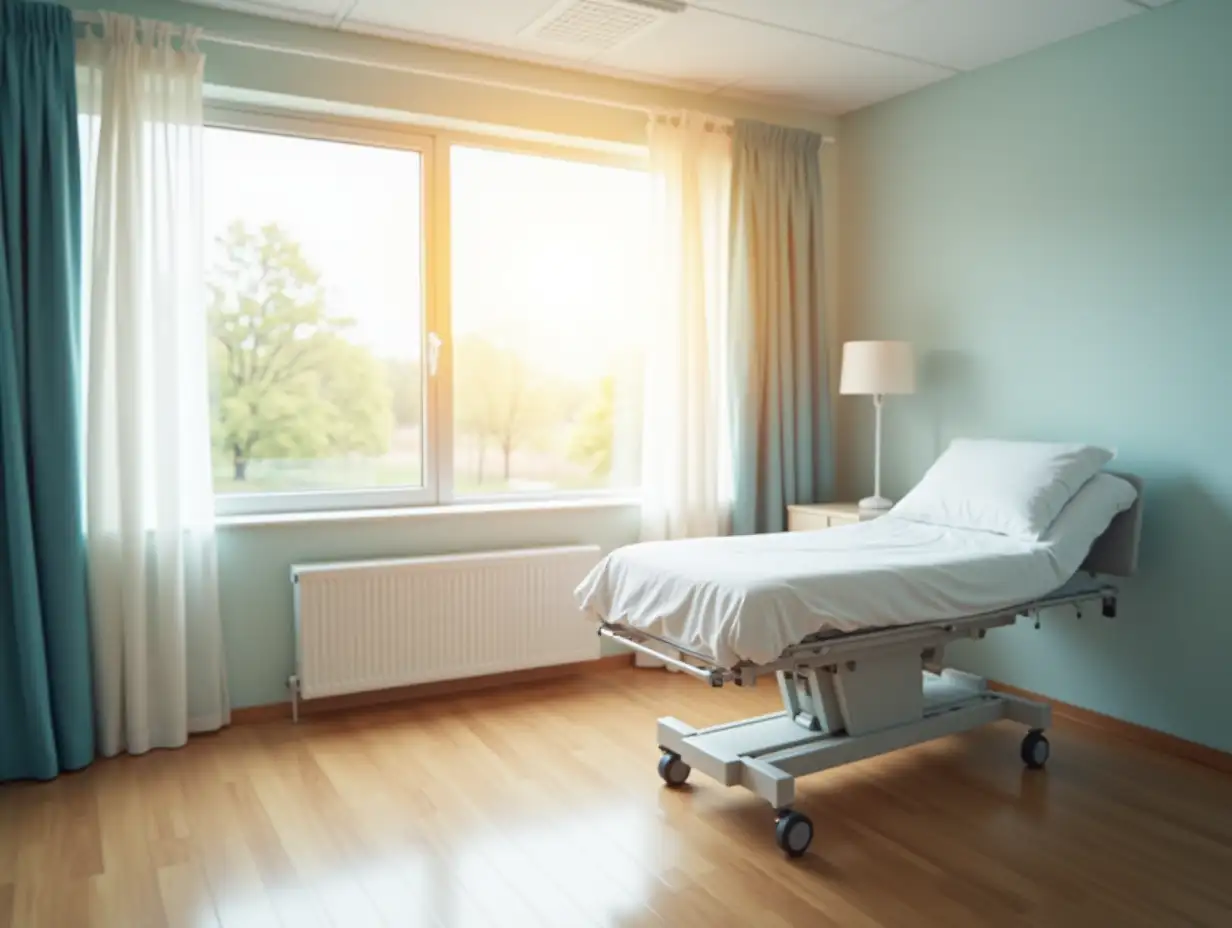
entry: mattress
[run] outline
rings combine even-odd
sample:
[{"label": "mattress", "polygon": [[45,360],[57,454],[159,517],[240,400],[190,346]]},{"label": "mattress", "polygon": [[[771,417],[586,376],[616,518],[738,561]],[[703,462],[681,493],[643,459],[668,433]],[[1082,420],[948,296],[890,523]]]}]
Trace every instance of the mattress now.
[{"label": "mattress", "polygon": [[643,543],[626,546],[609,554],[579,586],[576,595],[583,610],[599,620],[643,630],[730,667],[742,662],[767,663],[809,636],[959,618],[1029,602],[1055,590],[1077,572],[1087,548],[1047,541],[1025,541],[995,534],[930,525],[886,515],[876,520],[820,531]]}]

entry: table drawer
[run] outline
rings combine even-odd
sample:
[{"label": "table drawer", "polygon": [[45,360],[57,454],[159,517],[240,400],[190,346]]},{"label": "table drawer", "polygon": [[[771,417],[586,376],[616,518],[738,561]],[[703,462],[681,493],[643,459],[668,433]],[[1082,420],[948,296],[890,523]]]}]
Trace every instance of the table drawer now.
[{"label": "table drawer", "polygon": [[851,524],[858,521],[858,517],[832,514],[822,512],[803,510],[788,510],[788,531],[813,531]]}]

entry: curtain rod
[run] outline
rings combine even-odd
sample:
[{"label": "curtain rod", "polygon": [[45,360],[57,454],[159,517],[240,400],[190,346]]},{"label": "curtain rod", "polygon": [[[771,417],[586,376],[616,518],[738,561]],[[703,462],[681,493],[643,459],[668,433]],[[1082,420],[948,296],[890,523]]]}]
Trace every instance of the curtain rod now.
[{"label": "curtain rod", "polygon": [[[75,22],[89,26],[103,26],[103,18],[101,12],[93,11],[74,11],[73,16]],[[171,35],[176,36],[183,36],[185,32],[185,27],[172,24],[168,24]],[[137,20],[139,25],[142,21],[139,17]]]},{"label": "curtain rod", "polygon": [[[501,89],[642,114],[651,117],[664,113],[667,107],[632,103],[607,98],[545,88],[527,84],[469,75],[395,62],[376,61],[357,55],[340,54],[317,49],[305,49],[263,41],[245,39],[216,33],[205,30],[199,36],[200,41],[255,50],[295,54],[307,57],[398,71],[496,89]],[[101,13],[92,11],[78,11],[73,14],[76,21],[87,26],[101,26],[103,21]],[[829,145],[837,143],[834,137],[827,135],[822,138],[822,144]],[[184,35],[183,27],[173,27],[172,35]]]}]

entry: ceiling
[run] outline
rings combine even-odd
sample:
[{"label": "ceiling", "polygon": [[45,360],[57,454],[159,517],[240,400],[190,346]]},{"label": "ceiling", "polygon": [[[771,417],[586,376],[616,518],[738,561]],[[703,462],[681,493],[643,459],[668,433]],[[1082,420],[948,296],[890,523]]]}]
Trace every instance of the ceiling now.
[{"label": "ceiling", "polygon": [[190,0],[199,3],[343,30],[379,35],[669,85],[708,94],[721,93],[838,115],[924,86],[1165,5],[1171,0],[687,0],[685,11],[666,16],[653,27],[610,49],[554,43],[526,34],[527,28],[558,6],[562,0]]}]

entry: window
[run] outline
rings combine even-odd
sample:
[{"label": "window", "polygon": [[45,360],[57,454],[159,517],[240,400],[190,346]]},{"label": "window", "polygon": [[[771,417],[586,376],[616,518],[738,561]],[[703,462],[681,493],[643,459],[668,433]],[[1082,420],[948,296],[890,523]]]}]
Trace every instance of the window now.
[{"label": "window", "polygon": [[[638,166],[567,153],[479,147],[450,140],[362,130],[304,132],[302,123],[251,121],[244,117],[205,130],[207,307],[211,345],[211,447],[215,493],[219,513],[267,512],[447,502],[456,498],[539,496],[628,490],[638,485],[642,324],[647,258],[644,247],[649,191],[647,176]],[[433,194],[446,200],[438,212],[431,208]]]},{"label": "window", "polygon": [[207,310],[211,340],[212,453],[216,496],[383,488],[424,489],[423,371],[423,156],[416,151],[214,128],[206,131]]},{"label": "window", "polygon": [[453,147],[450,162],[451,175],[454,486],[457,495],[526,491],[537,492],[636,486],[639,471],[640,309],[643,304],[647,186],[644,172],[489,149]]}]

